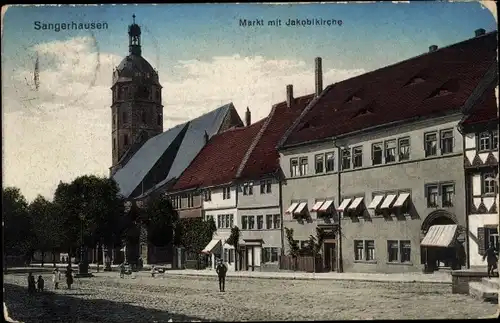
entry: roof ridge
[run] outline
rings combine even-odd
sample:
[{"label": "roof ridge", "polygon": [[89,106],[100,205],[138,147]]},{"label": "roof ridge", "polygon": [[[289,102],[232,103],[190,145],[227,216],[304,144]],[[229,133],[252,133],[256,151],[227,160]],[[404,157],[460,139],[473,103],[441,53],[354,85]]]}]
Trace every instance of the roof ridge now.
[{"label": "roof ridge", "polygon": [[[324,94],[328,92],[334,85],[335,84],[330,84],[317,96],[313,98],[303,110],[299,116],[299,117],[295,119],[291,126],[285,132],[283,136],[280,140],[276,146],[278,150],[284,147],[285,147],[285,143],[290,135],[292,133],[303,118],[313,107],[317,102],[318,100],[324,96]],[[311,95],[313,94],[308,94]]]},{"label": "roof ridge", "polygon": [[495,34],[497,31],[495,30],[480,36],[470,38],[463,40],[459,42],[450,44],[443,47],[439,47],[437,50],[430,52],[428,51],[423,53],[394,63],[389,65],[383,66],[374,70],[358,75],[352,77],[347,79],[345,79],[333,84],[339,83],[359,77],[363,76],[389,68],[394,67],[398,65],[412,60],[423,56],[430,55],[434,54],[448,48],[460,45],[462,45],[467,42],[471,42],[478,39]]},{"label": "roof ridge", "polygon": [[[256,136],[247,150],[238,169],[235,177],[236,179],[241,177],[241,173],[242,173],[249,159],[251,154],[254,150],[261,138],[262,138],[263,134],[269,125],[274,115],[276,110],[276,106],[273,106],[270,113],[269,114],[265,119],[266,119],[264,123]],[[263,121],[264,119],[260,120]]]}]

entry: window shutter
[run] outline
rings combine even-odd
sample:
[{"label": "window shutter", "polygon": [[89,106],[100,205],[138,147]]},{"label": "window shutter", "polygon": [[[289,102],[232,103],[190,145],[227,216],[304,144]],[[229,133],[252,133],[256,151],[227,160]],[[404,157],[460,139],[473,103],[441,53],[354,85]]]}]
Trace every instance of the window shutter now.
[{"label": "window shutter", "polygon": [[486,245],[485,236],[485,229],[484,227],[479,227],[477,230],[478,248],[478,252],[482,257],[485,253],[485,243]]}]

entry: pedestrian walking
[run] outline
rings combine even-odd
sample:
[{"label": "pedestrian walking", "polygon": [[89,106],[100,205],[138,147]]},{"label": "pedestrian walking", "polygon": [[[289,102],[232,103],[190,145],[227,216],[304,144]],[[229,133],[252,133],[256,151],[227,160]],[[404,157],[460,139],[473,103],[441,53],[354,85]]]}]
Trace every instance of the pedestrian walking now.
[{"label": "pedestrian walking", "polygon": [[52,280],[54,285],[54,289],[58,289],[59,287],[59,283],[61,280],[61,273],[57,267],[56,267],[53,272],[52,275]]},{"label": "pedestrian walking", "polygon": [[227,267],[226,266],[223,262],[222,260],[219,260],[216,270],[218,276],[219,282],[219,286],[220,292],[224,292],[225,290],[225,280],[227,271]]},{"label": "pedestrian walking", "polygon": [[120,278],[124,278],[125,270],[125,265],[126,264],[122,263],[120,265]]},{"label": "pedestrian walking", "polygon": [[28,275],[28,290],[29,294],[33,294],[36,290],[36,284],[35,279],[31,272]]},{"label": "pedestrian walking", "polygon": [[155,277],[156,269],[154,265],[152,265],[151,268],[151,277],[153,278]]},{"label": "pedestrian walking", "polygon": [[37,285],[37,291],[39,292],[43,292],[44,290],[44,280],[42,276],[40,275],[38,276]]},{"label": "pedestrian walking", "polygon": [[73,284],[73,278],[71,265],[68,265],[66,271],[65,275],[66,277],[67,288],[70,289],[71,289],[71,285]]},{"label": "pedestrian walking", "polygon": [[497,256],[497,252],[498,252],[493,244],[490,241],[488,249],[486,249],[485,253],[483,256],[483,262],[486,258],[487,262],[487,269],[488,277],[494,276],[494,270],[497,269],[497,263],[498,259]]}]

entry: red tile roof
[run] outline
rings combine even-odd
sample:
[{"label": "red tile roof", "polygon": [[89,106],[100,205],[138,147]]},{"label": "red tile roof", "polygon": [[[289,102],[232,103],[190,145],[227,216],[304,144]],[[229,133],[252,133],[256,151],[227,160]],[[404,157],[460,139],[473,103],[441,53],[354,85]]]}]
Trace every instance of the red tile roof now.
[{"label": "red tile roof", "polygon": [[498,120],[497,109],[497,103],[494,89],[497,85],[495,81],[485,92],[480,99],[476,104],[476,106],[469,115],[469,116],[461,123],[466,126],[471,125]]},{"label": "red tile roof", "polygon": [[308,104],[314,98],[314,94],[303,96],[294,99],[293,103],[289,109],[285,101],[275,105],[268,117],[269,121],[266,127],[263,131],[254,148],[250,153],[248,158],[239,176],[240,179],[256,179],[262,176],[274,173],[280,168],[279,159],[279,154],[276,148],[278,143],[288,129],[292,126],[293,122],[297,119]]},{"label": "red tile roof", "polygon": [[284,146],[294,145],[324,139],[390,123],[458,111],[470,95],[489,67],[496,61],[497,51],[497,31],[471,39],[362,75],[328,86],[319,99],[304,115],[284,141]]},{"label": "red tile roof", "polygon": [[177,191],[201,187],[206,187],[220,185],[231,182],[235,177],[244,157],[253,141],[264,124],[266,118],[247,127],[234,128],[213,136],[178,179],[172,190]]}]

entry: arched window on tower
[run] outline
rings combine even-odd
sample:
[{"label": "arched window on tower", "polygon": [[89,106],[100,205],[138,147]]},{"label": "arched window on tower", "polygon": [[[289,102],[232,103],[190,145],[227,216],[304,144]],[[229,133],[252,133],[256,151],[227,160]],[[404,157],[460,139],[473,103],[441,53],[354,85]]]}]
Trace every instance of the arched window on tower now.
[{"label": "arched window on tower", "polygon": [[155,92],[156,92],[156,96],[155,99],[159,102],[161,102],[161,92],[159,88],[157,88]]},{"label": "arched window on tower", "polygon": [[129,142],[129,139],[128,134],[125,134],[124,137],[124,146],[128,146]]},{"label": "arched window on tower", "polygon": [[157,125],[160,126],[162,125],[162,115],[163,114],[159,113],[157,115]]},{"label": "arched window on tower", "polygon": [[124,124],[128,122],[128,116],[126,112],[122,112],[122,123]]},{"label": "arched window on tower", "polygon": [[123,88],[120,88],[119,100],[124,100],[126,98],[127,88],[125,87],[121,87]]},{"label": "arched window on tower", "polygon": [[113,141],[113,151],[117,150],[116,149],[116,138],[114,138]]},{"label": "arched window on tower", "polygon": [[113,127],[117,127],[117,115],[115,112],[113,115]]},{"label": "arched window on tower", "polygon": [[141,117],[142,123],[146,123],[147,120],[146,111],[143,110],[141,113]]}]

